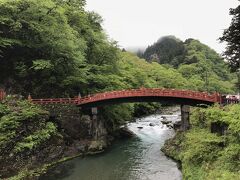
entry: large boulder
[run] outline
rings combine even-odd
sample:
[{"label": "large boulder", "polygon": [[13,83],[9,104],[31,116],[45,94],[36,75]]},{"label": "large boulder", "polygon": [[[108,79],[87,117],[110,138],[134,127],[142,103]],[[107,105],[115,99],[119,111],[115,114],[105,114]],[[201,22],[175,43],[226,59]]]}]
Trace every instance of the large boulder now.
[{"label": "large boulder", "polygon": [[126,127],[123,127],[119,129],[118,132],[120,138],[125,138],[134,137],[135,135],[133,132]]},{"label": "large boulder", "polygon": [[91,154],[91,152],[98,153],[96,152],[101,152],[107,147],[107,143],[106,140],[93,140],[90,144],[88,148],[88,150]]},{"label": "large boulder", "polygon": [[176,130],[179,130],[181,127],[181,123],[182,125],[181,121],[177,121],[173,124],[173,128]]},{"label": "large boulder", "polygon": [[163,124],[167,124],[166,125],[171,123],[173,121],[165,120],[161,120],[162,125]]}]

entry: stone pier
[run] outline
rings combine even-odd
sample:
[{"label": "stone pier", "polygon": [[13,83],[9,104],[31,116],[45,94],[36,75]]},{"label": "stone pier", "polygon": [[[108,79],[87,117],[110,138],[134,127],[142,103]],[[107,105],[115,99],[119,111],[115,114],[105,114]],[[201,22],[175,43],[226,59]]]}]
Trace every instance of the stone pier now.
[{"label": "stone pier", "polygon": [[91,126],[91,133],[94,139],[97,140],[99,136],[98,127],[98,121],[97,117],[98,111],[97,107],[92,107],[91,110],[92,115],[91,118],[92,121]]},{"label": "stone pier", "polygon": [[181,126],[180,130],[185,131],[189,129],[190,127],[190,106],[186,105],[181,105]]}]

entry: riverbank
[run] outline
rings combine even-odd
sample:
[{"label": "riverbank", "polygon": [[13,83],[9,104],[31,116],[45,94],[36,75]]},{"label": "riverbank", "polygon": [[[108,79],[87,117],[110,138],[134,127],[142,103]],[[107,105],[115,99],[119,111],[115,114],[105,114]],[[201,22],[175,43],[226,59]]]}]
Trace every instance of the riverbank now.
[{"label": "riverbank", "polygon": [[[86,166],[90,165],[89,168],[86,168],[83,173],[80,169],[76,170],[80,174],[78,178],[82,177],[82,173],[85,174],[87,169],[91,169],[92,170],[94,166],[98,163],[98,159],[95,159],[96,157],[101,159],[107,156],[111,156],[112,149],[122,149],[122,143],[126,142],[139,140],[139,131],[145,135],[148,134],[152,136],[151,131],[157,127],[157,131],[160,131],[160,135],[158,132],[158,136],[161,135],[160,142],[157,137],[154,137],[154,145],[157,152],[159,152],[159,145],[162,146],[165,140],[173,136],[174,134],[173,128],[169,127],[168,124],[162,123],[162,121],[166,121],[166,116],[168,121],[172,123],[180,121],[180,107],[175,106],[173,107],[162,107],[161,110],[158,110],[156,115],[145,115],[140,118],[136,118],[137,120],[129,123],[129,124],[124,126],[120,129],[114,133],[114,137],[116,137],[116,141],[111,140],[112,144],[106,147],[106,152],[105,150],[100,152],[102,154],[95,155],[99,153],[88,153],[78,157],[60,163],[50,167],[48,171],[43,173],[40,179],[64,179],[65,174],[60,173],[66,171],[65,165],[72,167],[79,166],[83,166],[83,164],[87,164]],[[174,166],[174,171],[175,177],[170,175],[166,172],[170,169],[165,169],[166,173],[164,176],[162,169],[158,172],[162,177],[166,177],[169,179],[181,179],[181,173],[178,169],[178,165],[167,158],[161,153],[161,160],[158,162],[156,161],[158,167],[160,161],[162,163],[163,159]],[[86,159],[94,159],[94,164],[89,165],[89,164]],[[150,120],[145,121],[144,119],[149,119],[149,117],[157,120],[149,121]],[[98,174],[95,175],[96,179],[100,178]],[[108,170],[113,167],[107,167]],[[110,159],[115,159],[115,156]],[[117,153],[116,155],[118,158],[119,156]],[[73,162],[75,165],[70,164]],[[162,135],[161,132],[165,132]],[[130,140],[129,137],[133,137]],[[93,174],[90,171],[89,174]],[[149,131],[146,129],[150,128]],[[71,168],[70,172],[73,171]],[[99,163],[101,164],[103,160]],[[162,167],[165,165],[163,163]],[[104,173],[108,174],[106,171]],[[152,141],[151,139],[149,143]],[[120,141],[120,148],[119,146]],[[158,154],[155,155],[158,156]],[[126,173],[126,171],[123,172]],[[72,174],[68,173],[66,174]]]},{"label": "riverbank", "polygon": [[181,167],[183,175],[183,179],[202,179],[211,180],[215,179],[222,180],[239,180],[240,174],[240,138],[239,136],[240,128],[239,124],[240,120],[240,105],[234,105],[232,106],[225,106],[224,108],[212,107],[205,109],[195,108],[191,114],[190,120],[192,127],[188,132],[177,132],[174,138],[167,140],[162,150],[166,155],[181,163]]},{"label": "riverbank", "polygon": [[106,148],[110,146],[113,140],[117,138],[133,136],[130,131],[124,128],[116,128],[109,133],[104,125],[102,116],[99,117],[97,129],[99,136],[97,140],[92,136],[91,125],[91,116],[81,113],[77,107],[63,105],[37,106],[21,99],[21,97],[16,95],[17,96],[9,96],[0,103],[0,116],[1,120],[0,125],[0,160],[1,164],[0,169],[0,179],[37,179],[38,176],[46,171],[50,167],[67,160],[75,157],[95,154],[103,152]]},{"label": "riverbank", "polygon": [[[1,121],[0,125],[1,131],[1,166],[0,170],[1,178],[6,179],[38,179],[40,175],[46,173],[49,168],[78,157],[83,157],[88,155],[92,155],[104,152],[105,149],[110,147],[114,139],[134,137],[133,133],[125,126],[116,129],[110,133],[105,129],[102,118],[100,115],[98,126],[98,132],[101,132],[97,140],[92,137],[89,133],[89,129],[91,122],[91,116],[84,114],[79,114],[79,110],[75,106],[55,105],[39,107],[23,100],[17,96],[10,96],[0,104],[0,109]],[[165,113],[158,116],[157,121],[147,121],[145,122],[142,120],[148,118],[147,113],[153,112],[153,108],[144,111],[145,116],[143,116],[139,119],[141,128],[137,127],[137,130],[148,133],[145,129],[148,128],[152,129],[156,128],[160,131],[164,128],[172,133],[172,129],[169,125],[165,123],[167,117],[172,117],[164,114],[173,114],[179,111],[179,107],[162,107],[160,111]],[[179,118],[179,113],[178,115],[174,115],[174,117]],[[158,105],[156,109],[160,113]],[[10,139],[6,138],[12,134]]]},{"label": "riverbank", "polygon": [[[57,163],[73,157],[75,157],[88,152],[91,153],[102,150],[104,148],[102,140],[97,143],[84,134],[85,130],[89,125],[89,118],[78,118],[80,115],[74,117],[75,123],[74,122],[75,128],[72,128],[72,132],[80,127],[81,132],[74,134],[79,137],[73,137],[67,130],[71,129],[65,122],[66,129],[61,128],[61,123],[65,123],[63,121],[59,121],[51,116],[50,112],[39,106],[34,105],[28,102],[23,100],[18,96],[9,96],[0,103],[0,160],[1,164],[0,169],[0,179],[23,179],[27,177],[33,179],[40,173],[44,172],[49,167]],[[69,124],[72,125],[69,118]]]},{"label": "riverbank", "polygon": [[39,180],[55,180],[53,179],[64,180],[86,179],[97,180],[101,179],[108,180],[142,180],[147,179],[156,180],[160,179],[179,180],[181,179],[181,172],[179,171],[176,163],[162,153],[159,148],[163,146],[165,140],[174,136],[174,130],[161,123],[163,119],[162,116],[166,116],[169,121],[179,121],[179,114],[167,115],[165,112],[164,114],[152,115],[135,119],[137,120],[126,125],[127,127],[137,135],[131,139],[127,138],[115,141],[105,152],[98,155],[81,157],[75,158],[69,161],[64,162],[52,168],[44,175]]}]

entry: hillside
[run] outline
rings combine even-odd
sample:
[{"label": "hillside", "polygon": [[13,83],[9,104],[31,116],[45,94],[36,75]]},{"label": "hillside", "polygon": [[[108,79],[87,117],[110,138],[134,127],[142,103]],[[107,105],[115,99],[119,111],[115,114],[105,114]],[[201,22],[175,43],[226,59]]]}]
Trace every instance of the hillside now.
[{"label": "hillside", "polygon": [[[199,90],[204,91],[209,91],[228,92],[222,88],[225,83],[228,87],[235,88],[228,82],[236,83],[237,79],[235,75],[231,74],[228,66],[224,59],[212,49],[206,45],[197,40],[193,39],[188,39],[184,42],[180,40],[173,36],[167,36],[161,38],[155,43],[147,48],[143,53],[141,57],[145,58],[149,62],[156,62],[163,65],[169,65],[177,70],[181,73],[183,77],[192,82],[193,87],[197,84],[202,84]],[[211,87],[215,86],[215,88]]]},{"label": "hillside", "polygon": [[240,105],[229,105],[224,107],[215,106],[204,109],[202,108],[194,108],[191,113],[190,121],[192,126],[190,130],[186,132],[178,132],[176,136],[172,139],[170,139],[165,143],[165,147],[161,149],[168,155],[179,161],[181,161],[183,174],[183,179],[198,179],[211,180],[215,179],[222,180],[239,180],[240,171],[239,173],[240,165],[240,140],[239,136],[240,126],[239,122],[240,120]]}]

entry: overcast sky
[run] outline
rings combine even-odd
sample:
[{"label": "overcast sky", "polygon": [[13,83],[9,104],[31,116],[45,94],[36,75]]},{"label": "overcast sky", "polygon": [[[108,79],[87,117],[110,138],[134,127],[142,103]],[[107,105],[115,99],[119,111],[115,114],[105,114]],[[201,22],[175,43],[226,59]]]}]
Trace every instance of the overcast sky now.
[{"label": "overcast sky", "polygon": [[87,10],[99,13],[104,19],[103,27],[110,38],[118,41],[120,46],[125,48],[130,47],[140,47],[150,45],[155,42],[161,37],[167,35],[174,35],[182,40],[189,38],[195,38],[208,45],[219,53],[221,53],[224,49],[225,45],[219,43],[217,39],[222,35],[223,30],[227,28],[231,22],[231,18],[229,15],[229,8],[234,8],[239,4],[238,0],[87,0]]}]

